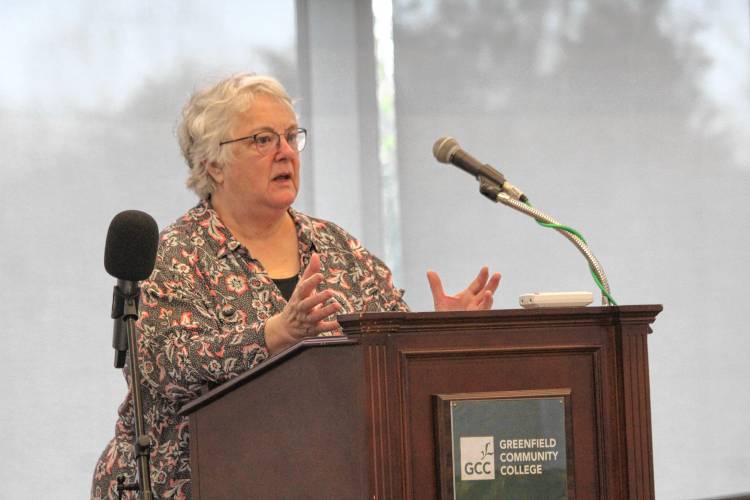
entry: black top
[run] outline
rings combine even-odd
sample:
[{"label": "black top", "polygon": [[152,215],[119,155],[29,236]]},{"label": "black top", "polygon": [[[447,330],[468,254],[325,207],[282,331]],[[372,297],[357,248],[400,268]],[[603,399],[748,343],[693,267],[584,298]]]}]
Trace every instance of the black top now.
[{"label": "black top", "polygon": [[273,280],[276,285],[281,293],[285,300],[289,301],[290,298],[297,284],[299,278],[297,274],[293,276],[288,278],[274,279]]}]

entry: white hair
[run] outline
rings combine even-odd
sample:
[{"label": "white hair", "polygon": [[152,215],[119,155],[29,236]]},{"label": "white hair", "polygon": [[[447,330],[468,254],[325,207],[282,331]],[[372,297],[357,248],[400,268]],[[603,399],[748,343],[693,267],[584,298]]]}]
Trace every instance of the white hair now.
[{"label": "white hair", "polygon": [[202,199],[208,198],[215,189],[215,184],[208,171],[208,165],[215,164],[222,167],[231,159],[232,148],[220,146],[220,142],[229,139],[228,135],[238,115],[246,111],[259,93],[277,98],[294,110],[292,101],[279,81],[272,77],[241,73],[223,80],[210,87],[195,92],[183,108],[181,120],[176,130],[181,151],[191,171],[186,184]]}]

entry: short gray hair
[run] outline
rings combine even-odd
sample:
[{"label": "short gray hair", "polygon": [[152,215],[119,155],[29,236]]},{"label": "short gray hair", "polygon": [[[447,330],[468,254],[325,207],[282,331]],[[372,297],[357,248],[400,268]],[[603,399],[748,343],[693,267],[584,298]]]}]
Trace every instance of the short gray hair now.
[{"label": "short gray hair", "polygon": [[235,118],[250,106],[258,94],[265,94],[277,98],[294,110],[292,101],[280,82],[273,77],[242,73],[223,80],[210,87],[195,92],[183,108],[181,120],[177,128],[177,135],[181,150],[190,171],[187,186],[197,193],[202,200],[208,198],[215,189],[215,184],[208,171],[208,166],[213,163],[222,166],[231,159],[232,148],[220,147],[220,142],[227,139]]}]

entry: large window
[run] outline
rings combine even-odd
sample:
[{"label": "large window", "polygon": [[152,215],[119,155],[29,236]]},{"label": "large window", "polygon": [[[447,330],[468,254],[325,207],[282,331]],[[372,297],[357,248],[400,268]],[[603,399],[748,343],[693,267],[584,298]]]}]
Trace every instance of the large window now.
[{"label": "large window", "polygon": [[472,0],[394,1],[395,89],[404,284],[410,304],[426,310],[432,304],[424,280],[424,268],[431,267],[443,273],[449,289],[459,290],[482,263],[504,273],[496,306],[514,308],[521,292],[595,290],[584,261],[572,245],[553,231],[542,229],[530,219],[479,196],[476,182],[459,170],[435,162],[430,148],[437,137],[450,134],[480,160],[490,163],[525,190],[534,205],[583,232],[608,273],[614,296],[621,304],[664,303],[665,311],[657,319],[650,342],[652,408],[656,483],[658,498],[696,498],[750,491],[750,441],[744,428],[750,400],[735,391],[750,375],[745,359],[750,347],[742,309],[732,297],[743,297],[750,275],[747,259],[750,180],[750,17],[747,0],[700,2],[639,0],[515,1]]},{"label": "large window", "polygon": [[173,133],[181,107],[194,88],[239,71],[270,72],[282,80],[294,96],[299,96],[295,2],[236,1],[162,1],[108,2],[73,0],[64,2],[42,1],[4,3],[0,22],[0,149],[4,156],[0,172],[0,280],[2,284],[0,370],[6,386],[2,393],[0,480],[4,498],[86,498],[96,458],[113,434],[116,410],[125,393],[123,375],[112,366],[109,296],[114,281],[103,270],[103,250],[108,223],[118,211],[135,208],[150,212],[163,227],[198,201],[183,185],[188,174]]}]

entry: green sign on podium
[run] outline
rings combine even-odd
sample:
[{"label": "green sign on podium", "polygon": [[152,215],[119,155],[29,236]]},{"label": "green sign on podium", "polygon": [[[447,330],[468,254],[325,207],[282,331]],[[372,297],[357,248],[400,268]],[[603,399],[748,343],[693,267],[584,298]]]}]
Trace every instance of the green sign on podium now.
[{"label": "green sign on podium", "polygon": [[566,390],[548,391],[524,391],[441,395],[436,397],[439,456],[444,459],[441,465],[444,470],[440,477],[453,480],[441,490],[454,500],[505,499],[566,499],[571,497],[572,461],[570,418],[570,392]]}]

